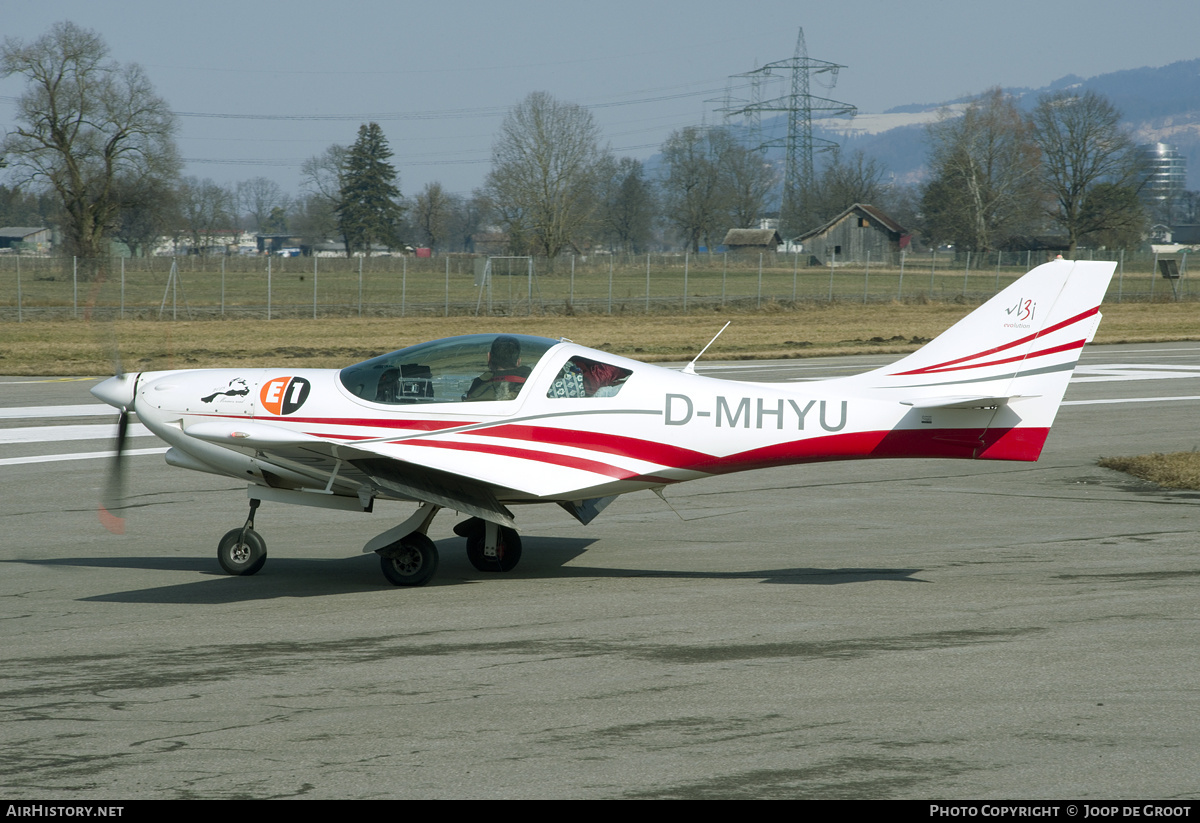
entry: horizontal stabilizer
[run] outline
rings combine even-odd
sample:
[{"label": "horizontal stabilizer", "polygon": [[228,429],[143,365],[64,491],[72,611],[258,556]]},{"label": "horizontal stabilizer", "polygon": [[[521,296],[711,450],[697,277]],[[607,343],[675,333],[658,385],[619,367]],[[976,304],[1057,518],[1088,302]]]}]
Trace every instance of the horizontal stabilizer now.
[{"label": "horizontal stabilizer", "polygon": [[971,396],[931,397],[910,401],[901,401],[902,405],[910,406],[916,409],[993,409],[1007,405],[1012,401],[1035,398],[1040,395],[1014,395],[1012,396]]}]

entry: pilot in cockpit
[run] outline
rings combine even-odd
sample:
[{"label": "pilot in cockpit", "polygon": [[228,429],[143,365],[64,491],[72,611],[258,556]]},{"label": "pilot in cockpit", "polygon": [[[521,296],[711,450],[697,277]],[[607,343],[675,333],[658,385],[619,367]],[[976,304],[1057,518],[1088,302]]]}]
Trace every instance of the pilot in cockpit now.
[{"label": "pilot in cockpit", "polygon": [[521,365],[521,352],[519,339],[511,336],[501,334],[493,341],[488,356],[488,370],[473,380],[472,385],[463,397],[464,401],[510,400],[516,398],[530,373],[530,368]]}]

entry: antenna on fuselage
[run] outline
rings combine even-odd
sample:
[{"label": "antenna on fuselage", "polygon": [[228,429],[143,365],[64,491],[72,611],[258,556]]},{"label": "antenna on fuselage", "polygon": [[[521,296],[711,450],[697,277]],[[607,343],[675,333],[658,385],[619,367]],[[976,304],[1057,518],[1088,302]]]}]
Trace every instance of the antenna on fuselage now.
[{"label": "antenna on fuselage", "polygon": [[695,374],[695,364],[709,347],[711,346],[732,321],[728,321],[722,328],[702,350],[697,354],[695,358],[684,367],[682,371],[687,374]]}]

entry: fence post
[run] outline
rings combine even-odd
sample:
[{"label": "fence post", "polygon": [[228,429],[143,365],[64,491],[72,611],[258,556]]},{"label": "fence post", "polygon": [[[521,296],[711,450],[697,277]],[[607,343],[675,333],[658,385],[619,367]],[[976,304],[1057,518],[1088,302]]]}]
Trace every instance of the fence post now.
[{"label": "fence post", "polygon": [[17,296],[18,312],[18,322],[23,322],[22,307],[22,298],[20,272],[20,256],[18,255],[16,259]]},{"label": "fence post", "polygon": [[1118,298],[1117,302],[1121,304],[1123,289],[1123,275],[1124,253],[1124,249],[1121,249],[1119,253],[1119,265],[1118,288]]},{"label": "fence post", "polygon": [[450,260],[449,256],[445,256],[445,303],[444,316],[448,317],[449,313],[448,309],[449,305],[449,266]]},{"label": "fence post", "polygon": [[900,254],[900,272],[899,279],[897,300],[902,302],[903,286],[903,280],[906,255],[906,249],[901,249]]},{"label": "fence post", "polygon": [[797,297],[798,262],[798,252],[793,250],[794,269],[793,272],[793,292],[792,299],[793,305],[796,301]]},{"label": "fence post", "polygon": [[[267,320],[271,321],[272,305],[272,261],[269,251],[266,259],[268,259],[267,280]],[[224,258],[222,258],[222,267],[224,270]]]},{"label": "fence post", "polygon": [[763,253],[760,252],[758,269],[757,302],[757,308],[761,309],[763,269]]},{"label": "fence post", "polygon": [[835,251],[830,253],[830,276],[828,302],[831,303],[833,298],[835,262],[836,254]]},{"label": "fence post", "polygon": [[646,264],[646,283],[645,306],[645,313],[649,314],[650,302],[650,253],[647,253]]},{"label": "fence post", "polygon": [[687,314],[687,303],[688,281],[690,257],[690,251],[685,251],[685,269],[683,283],[683,312]]},{"label": "fence post", "polygon": [[221,287],[220,291],[221,309],[221,316],[225,317],[225,276],[226,272],[225,267],[225,261],[222,257],[221,278]]},{"label": "fence post", "polygon": [[362,313],[363,281],[363,257],[359,256],[358,276],[358,315],[361,319]]},{"label": "fence post", "polygon": [[726,292],[727,270],[727,266],[728,252],[723,252],[723,268],[722,279],[721,302],[722,307],[724,307],[726,302]]},{"label": "fence post", "polygon": [[406,313],[406,285],[407,263],[407,257],[406,255],[402,257],[402,297],[401,316],[404,317]]},{"label": "fence post", "polygon": [[866,253],[864,279],[864,292],[863,303],[865,306],[867,302],[869,283],[869,274],[870,252],[868,249]]},{"label": "fence post", "polygon": [[125,275],[124,256],[121,259],[121,272],[120,295],[120,319],[124,320],[125,302]]},{"label": "fence post", "polygon": [[77,257],[73,256],[73,315],[76,319],[78,317],[77,294]]},{"label": "fence post", "polygon": [[1155,282],[1157,278],[1158,266],[1157,268],[1158,256],[1158,252],[1155,250],[1153,259],[1150,277],[1150,282],[1149,299],[1152,303]]},{"label": "fence post", "polygon": [[1181,251],[1180,284],[1184,287],[1183,290],[1184,295],[1190,294],[1190,287],[1187,278],[1187,250],[1185,249]]},{"label": "fence post", "polygon": [[569,302],[573,307],[574,299],[574,290],[575,268],[575,255],[571,254],[571,267],[569,291]]},{"label": "fence post", "polygon": [[613,281],[614,255],[610,255],[610,267],[608,289],[608,314],[612,315],[612,301]]},{"label": "fence post", "polygon": [[971,255],[971,251],[968,250],[966,260],[966,265],[964,273],[964,279],[962,291],[962,296],[965,298],[966,289],[967,285],[967,278],[969,274],[970,261]]},{"label": "fence post", "polygon": [[313,319],[317,320],[318,286],[318,259],[315,253],[313,253]]},{"label": "fence post", "polygon": [[934,276],[936,261],[936,248],[931,248],[931,272],[929,290],[930,300],[933,296]]},{"label": "fence post", "polygon": [[534,258],[531,254],[528,259],[527,270],[528,274],[527,277],[528,307],[527,316],[532,316],[532,294],[534,263]]}]

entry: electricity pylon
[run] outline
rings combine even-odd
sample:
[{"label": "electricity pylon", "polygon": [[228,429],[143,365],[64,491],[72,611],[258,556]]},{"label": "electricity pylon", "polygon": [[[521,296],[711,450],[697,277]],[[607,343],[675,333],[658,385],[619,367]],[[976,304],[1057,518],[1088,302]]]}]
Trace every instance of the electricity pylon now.
[{"label": "electricity pylon", "polygon": [[[762,112],[785,112],[789,118],[785,147],[785,162],[780,230],[783,237],[791,237],[805,228],[800,222],[806,198],[812,189],[814,178],[813,152],[815,148],[826,150],[836,147],[837,143],[812,137],[813,115],[827,117],[854,116],[858,110],[852,105],[810,94],[810,77],[829,74],[828,83],[817,81],[830,90],[836,83],[838,71],[845,66],[808,57],[802,26],[799,31],[795,53],[791,59],[769,63],[740,77],[779,76],[791,73],[791,94],[764,102],[752,102],[744,106],[732,106],[724,109],[726,116],[740,115],[754,120]],[[779,140],[762,143],[759,148],[778,147]]]}]

